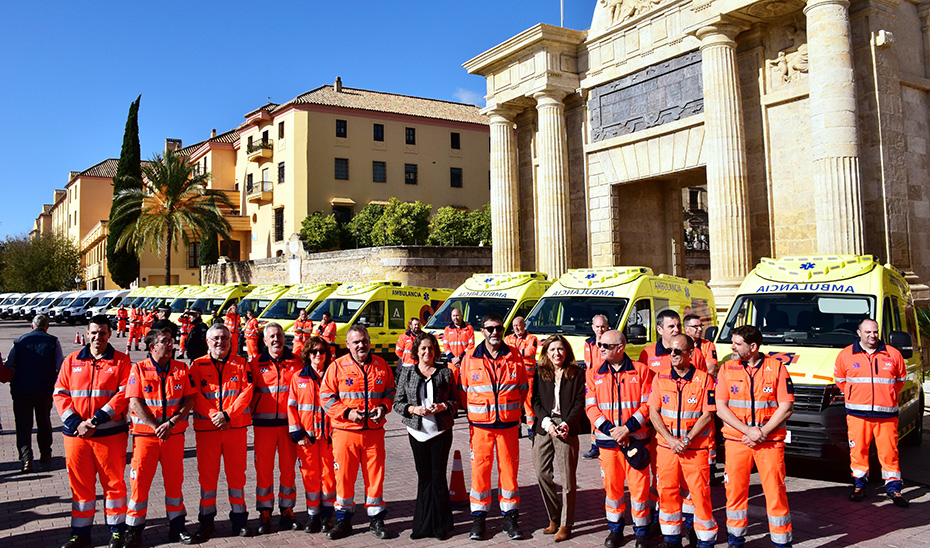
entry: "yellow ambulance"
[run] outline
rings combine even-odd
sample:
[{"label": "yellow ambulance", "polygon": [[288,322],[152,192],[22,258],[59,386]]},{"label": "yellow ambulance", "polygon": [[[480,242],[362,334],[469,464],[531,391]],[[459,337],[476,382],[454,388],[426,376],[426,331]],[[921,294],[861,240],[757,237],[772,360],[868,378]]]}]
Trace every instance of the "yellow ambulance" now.
[{"label": "yellow ambulance", "polygon": [[277,299],[271,306],[267,308],[259,318],[261,324],[273,321],[281,325],[284,330],[289,345],[294,333],[292,329],[301,309],[305,309],[309,312],[324,299],[339,287],[340,283],[317,283],[315,284],[299,284],[291,286],[283,293]]},{"label": "yellow ambulance", "polygon": [[256,286],[250,293],[241,300],[237,308],[239,315],[244,318],[247,310],[252,310],[255,314],[258,317],[283,294],[286,293],[291,286],[290,284],[261,284]]},{"label": "yellow ambulance", "polygon": [[424,329],[442,339],[445,327],[451,324],[451,310],[456,308],[463,312],[463,321],[471,325],[475,329],[476,343],[483,339],[481,332],[481,319],[487,312],[496,312],[504,318],[504,324],[507,334],[512,333],[511,322],[516,316],[526,317],[553,282],[549,280],[547,275],[539,272],[512,272],[495,274],[481,273],[473,275],[457,288],[426,324]]},{"label": "yellow ambulance", "polygon": [[165,305],[170,307],[177,298],[180,295],[191,286],[189,285],[176,285],[174,286],[159,286],[152,288],[149,292],[150,297],[144,301],[142,305],[148,310],[153,310]]},{"label": "yellow ambulance", "polygon": [[410,317],[418,317],[424,325],[453,291],[446,289],[406,286],[400,281],[378,280],[369,282],[356,282],[344,283],[315,308],[309,316],[316,326],[321,321],[323,312],[329,312],[337,325],[336,343],[338,349],[344,349],[348,330],[353,324],[361,324],[367,327],[370,335],[372,352],[387,360],[391,365],[397,362],[394,352],[398,338],[407,328]]},{"label": "yellow ambulance", "polygon": [[787,366],[794,385],[794,412],[787,424],[786,453],[809,457],[845,459],[848,454],[847,432],[843,394],[834,384],[833,374],[836,357],[842,349],[856,341],[859,320],[870,318],[878,322],[882,340],[900,350],[907,364],[908,377],[900,396],[899,434],[904,442],[921,443],[924,402],[920,381],[921,369],[919,334],[910,288],[902,273],[890,265],[882,265],[873,256],[839,255],[764,258],[744,280],[716,339],[718,354],[728,360],[732,329],[742,325],[754,325],[762,331],[763,352],[778,359]]},{"label": "yellow ambulance", "polygon": [[656,275],[649,267],[631,266],[610,267],[569,270],[553,284],[527,317],[527,330],[542,340],[553,334],[563,335],[570,341],[577,362],[583,362],[585,340],[594,336],[591,326],[594,315],[602,314],[607,317],[610,328],[623,331],[627,339],[626,354],[636,360],[644,348],[657,340],[655,316],[666,309],[673,309],[682,316],[693,313],[700,316],[705,325],[716,325],[716,314],[713,294],[704,282],[662,274]]},{"label": "yellow ambulance", "polygon": [[204,321],[209,324],[209,318],[215,310],[221,318],[225,313],[226,309],[231,305],[238,305],[239,301],[247,295],[256,286],[240,282],[233,282],[226,284],[212,284],[196,286],[190,286],[177,297],[171,305],[171,321],[176,322],[186,308],[199,308],[202,312]]},{"label": "yellow ambulance", "polygon": [[[131,304],[136,304],[137,306],[147,298],[146,292],[153,286],[148,286],[146,287],[139,287],[132,289],[129,293],[120,303],[130,310]],[[107,310],[106,314],[112,320],[115,316],[118,309],[118,305]]]}]

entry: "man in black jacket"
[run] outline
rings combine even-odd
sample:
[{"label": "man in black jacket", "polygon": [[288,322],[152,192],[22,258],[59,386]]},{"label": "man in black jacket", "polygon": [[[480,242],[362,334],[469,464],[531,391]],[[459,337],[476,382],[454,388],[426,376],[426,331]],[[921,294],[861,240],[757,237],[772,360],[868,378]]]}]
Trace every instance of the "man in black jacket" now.
[{"label": "man in black jacket", "polygon": [[33,319],[32,324],[33,330],[15,340],[6,362],[6,367],[15,371],[11,385],[11,391],[16,429],[16,440],[23,473],[34,471],[32,444],[33,415],[37,428],[37,440],[40,451],[39,462],[45,465],[51,461],[52,433],[50,415],[53,402],[52,395],[59,370],[64,359],[61,345],[57,337],[47,334],[48,318],[43,314],[38,314]]},{"label": "man in black jacket", "polygon": [[191,361],[207,354],[206,334],[208,327],[201,319],[202,312],[199,308],[195,307],[190,310],[191,320],[191,330],[186,343],[187,356]]}]

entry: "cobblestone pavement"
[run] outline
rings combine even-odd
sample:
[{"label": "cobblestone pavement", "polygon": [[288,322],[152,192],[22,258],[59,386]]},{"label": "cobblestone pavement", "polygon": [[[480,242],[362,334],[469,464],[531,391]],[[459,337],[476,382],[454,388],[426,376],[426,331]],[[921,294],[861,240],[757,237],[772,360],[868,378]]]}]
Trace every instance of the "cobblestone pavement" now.
[{"label": "cobblestone pavement", "polygon": [[[930,488],[926,485],[930,460],[930,443],[925,442],[922,448],[902,449],[906,496],[912,501],[910,509],[898,509],[883,497],[880,481],[869,485],[870,498],[863,503],[848,502],[848,473],[843,465],[789,460],[788,487],[796,547],[893,547],[904,548],[930,546]],[[11,401],[8,390],[4,386],[0,390],[0,502],[0,547],[58,547],[69,537],[70,493],[65,470],[59,420],[54,416],[55,435],[54,456],[50,469],[27,475],[20,474],[16,454]],[[415,476],[407,435],[396,416],[389,416],[386,439],[388,459],[384,492],[388,507],[387,525],[394,538],[380,542],[367,533],[367,520],[357,514],[355,534],[338,542],[328,541],[323,535],[289,531],[248,539],[223,537],[229,533],[228,501],[218,496],[218,537],[206,544],[213,546],[286,546],[309,545],[358,546],[454,546],[511,544],[501,529],[501,519],[493,513],[489,523],[490,540],[481,544],[467,540],[471,520],[464,505],[455,510],[456,527],[452,538],[441,543],[432,539],[410,540],[409,535],[415,495]],[[565,546],[601,546],[607,534],[604,515],[604,495],[597,461],[580,460],[578,473],[579,487],[575,533]],[[521,525],[528,539],[522,542],[531,546],[552,542],[540,532],[548,523],[535,479],[529,440],[521,440]],[[150,499],[149,522],[145,534],[146,546],[167,545],[167,530],[160,476],[156,476]],[[750,533],[746,547],[771,547],[766,532],[764,498],[755,475],[750,494]],[[184,465],[184,495],[189,514],[190,529],[195,530],[199,491],[193,434],[189,434]],[[0,322],[0,349],[5,357],[14,338],[28,329],[24,322]],[[466,425],[460,419],[455,427],[453,448],[464,455],[466,486],[469,472]],[[724,491],[722,486],[713,488],[714,515],[720,523],[721,541],[725,546]],[[73,327],[53,326],[51,332],[60,337],[66,354],[76,349]],[[94,539],[96,546],[105,546],[109,537],[101,524],[103,500],[99,500]],[[254,504],[254,470],[248,467],[247,500],[251,508]],[[298,487],[298,517],[305,520],[302,487]],[[142,353],[133,352],[132,359],[142,359]],[[123,339],[116,339],[116,348],[121,349]],[[221,475],[220,493],[226,492]],[[256,514],[250,513],[254,528]],[[363,493],[360,482],[356,493]]]}]

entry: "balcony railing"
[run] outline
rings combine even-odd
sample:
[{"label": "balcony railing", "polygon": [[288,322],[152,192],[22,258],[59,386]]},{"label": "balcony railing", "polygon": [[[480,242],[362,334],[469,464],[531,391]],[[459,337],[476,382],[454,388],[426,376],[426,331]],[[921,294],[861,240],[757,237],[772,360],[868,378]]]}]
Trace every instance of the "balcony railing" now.
[{"label": "balcony railing", "polygon": [[273,141],[269,139],[267,140],[253,141],[247,145],[247,156],[250,161],[260,161],[271,158],[273,153]]},{"label": "balcony railing", "polygon": [[269,202],[272,200],[273,194],[273,181],[257,181],[259,182],[248,183],[247,181],[246,188],[247,200],[254,203]]}]

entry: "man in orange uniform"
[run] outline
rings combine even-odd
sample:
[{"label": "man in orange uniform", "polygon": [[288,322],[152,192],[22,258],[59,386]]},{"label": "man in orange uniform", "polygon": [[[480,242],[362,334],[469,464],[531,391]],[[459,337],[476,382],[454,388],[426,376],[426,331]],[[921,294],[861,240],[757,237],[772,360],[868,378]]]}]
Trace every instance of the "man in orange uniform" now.
[{"label": "man in orange uniform", "polygon": [[304,530],[308,533],[329,532],[332,528],[332,518],[336,494],[336,490],[331,421],[323,409],[320,397],[320,388],[327,364],[331,361],[332,349],[328,343],[319,337],[313,336],[307,341],[309,346],[301,357],[306,364],[301,372],[292,378],[288,399],[288,411],[289,433],[298,446],[297,451],[308,510],[309,520]]},{"label": "man in orange uniform", "polygon": [[[667,369],[671,366],[669,358],[671,338],[681,333],[681,322],[679,314],[673,310],[667,309],[658,313],[656,317],[656,327],[659,340],[655,343],[644,348],[640,354],[639,361],[649,366],[655,374],[663,369]],[[699,352],[691,355],[691,363],[697,370],[707,371],[707,365],[703,354]]]},{"label": "man in orange uniform", "polygon": [[184,313],[180,316],[178,320],[180,336],[179,337],[179,348],[178,359],[182,359],[185,353],[186,349],[187,340],[192,330],[193,322],[189,310],[185,309]]},{"label": "man in orange uniform", "polygon": [[684,317],[682,326],[684,333],[692,339],[695,351],[700,352],[704,360],[708,372],[711,376],[716,377],[718,366],[718,358],[715,344],[712,341],[702,338],[703,332],[703,322],[700,316],[693,314],[689,314]]},{"label": "man in orange uniform", "polygon": [[[601,337],[609,328],[609,322],[607,317],[601,313],[592,317],[592,330],[595,335],[585,340],[584,353],[585,369],[593,368],[597,369],[602,365],[603,359],[601,351],[597,345]],[[592,430],[591,439],[591,448],[581,456],[585,459],[594,459],[599,457],[599,449],[597,445],[594,432]]]},{"label": "man in orange uniform", "polygon": [[223,323],[229,331],[231,339],[230,342],[233,354],[238,354],[239,344],[239,332],[241,325],[241,317],[238,312],[236,304],[231,304],[227,309],[225,314]]},{"label": "man in orange uniform", "polygon": [[324,311],[322,314],[322,318],[321,322],[316,329],[318,335],[324,340],[332,346],[335,344],[335,340],[337,328],[336,322],[333,321],[330,312]]},{"label": "man in orange uniform", "polygon": [[250,309],[246,311],[246,318],[247,318],[244,330],[248,359],[251,361],[257,359],[259,356],[259,333],[260,331],[258,321],[255,317],[254,311]]},{"label": "man in orange uniform", "polygon": [[280,512],[279,527],[283,530],[297,530],[303,526],[293,517],[296,498],[295,480],[296,448],[288,433],[287,400],[291,378],[302,369],[302,362],[285,345],[285,335],[282,327],[273,321],[264,327],[264,341],[267,349],[258,357],[249,362],[252,375],[253,393],[252,412],[254,440],[254,462],[256,473],[256,506],[260,513],[259,535],[272,533],[271,515],[274,504],[274,492],[273,488],[275,453],[278,457],[279,479],[278,504]]},{"label": "man in orange uniform", "polygon": [[534,375],[536,368],[536,357],[538,346],[538,340],[536,336],[529,334],[526,330],[526,325],[523,317],[517,315],[512,322],[513,333],[504,339],[505,344],[519,353],[523,360],[528,382],[528,390],[527,397],[524,403],[524,412],[529,433],[532,438],[535,421],[535,416],[531,402]]},{"label": "man in orange uniform", "polygon": [[128,526],[125,548],[139,548],[142,544],[142,532],[146,519],[149,492],[157,467],[161,464],[165,493],[166,512],[169,520],[169,541],[195,545],[199,539],[188,533],[184,524],[186,513],[182,496],[184,444],[189,412],[193,404],[195,391],[187,365],[174,359],[173,339],[169,330],[151,329],[145,341],[150,353],[148,358],[132,366],[126,391],[131,413],[133,444],[130,478],[132,493],[126,520]]},{"label": "man in orange uniform", "polygon": [[[717,526],[712,513],[713,507],[710,498],[708,449],[716,442],[710,426],[715,412],[714,379],[708,373],[697,370],[689,361],[694,348],[693,341],[687,335],[677,335],[671,340],[670,353],[671,368],[654,376],[648,404],[651,422],[657,432],[657,484],[659,499],[659,522],[665,542],[659,548],[681,548],[683,523],[689,538],[689,547],[712,548],[717,538]],[[694,514],[683,514],[682,488],[687,489],[693,499]]]},{"label": "man in orange uniform", "polygon": [[417,363],[417,358],[413,353],[412,348],[414,340],[421,333],[421,327],[419,319],[415,317],[410,319],[408,326],[408,330],[401,334],[398,339],[395,349],[395,353],[398,358],[400,364],[413,365]]},{"label": "man in orange uniform", "polygon": [[142,309],[143,315],[143,322],[142,337],[144,340],[151,329],[156,318],[154,310],[148,311],[144,308]]},{"label": "man in orange uniform", "polygon": [[869,448],[874,439],[887,494],[896,506],[905,508],[910,505],[901,493],[902,483],[898,454],[898,397],[908,374],[900,351],[880,341],[878,323],[870,319],[864,319],[859,324],[857,333],[860,339],[842,350],[836,359],[834,377],[836,386],[844,392],[852,475],[854,479],[854,489],[849,498],[856,503],[865,499],[869,467]]},{"label": "man in orange uniform", "polygon": [[383,485],[385,465],[384,432],[385,417],[392,407],[395,394],[394,375],[384,360],[370,353],[370,339],[367,329],[355,324],[346,334],[349,353],[336,360],[325,372],[320,391],[320,400],[333,426],[333,449],[336,466],[336,499],[335,510],[337,521],[327,537],[334,540],[349,535],[354,507],[354,489],[359,467],[363,467],[363,477],[366,493],[365,505],[370,522],[369,529],[376,538],[383,539],[390,535],[383,525],[386,509],[383,497]]},{"label": "man in orange uniform", "polygon": [[748,526],[748,491],[753,463],[758,470],[766,502],[766,510],[771,539],[776,548],[789,548],[792,544],[792,529],[785,484],[786,471],[784,457],[785,423],[793,411],[793,387],[787,370],[780,361],[759,352],[763,336],[757,326],[745,325],[733,329],[731,347],[734,358],[726,362],[719,370],[716,392],[717,412],[724,423],[723,434],[725,441],[726,463],[725,467],[726,483],[728,547],[743,547]]},{"label": "man in orange uniform", "polygon": [[306,309],[301,309],[299,315],[294,324],[294,330],[293,347],[292,351],[294,355],[300,357],[305,343],[313,334],[313,321],[308,318]]},{"label": "man in orange uniform", "polygon": [[128,428],[126,417],[128,402],[124,396],[130,369],[130,361],[127,355],[116,351],[108,342],[111,335],[109,320],[104,316],[98,315],[90,319],[87,330],[88,345],[68,355],[63,362],[53,396],[63,427],[66,465],[72,494],[72,537],[62,548],[80,548],[92,546],[90,530],[94,520],[97,476],[104,482],[105,519],[111,533],[110,548],[122,548],[126,513],[126,490],[124,475]]},{"label": "man in orange uniform", "polygon": [[117,320],[117,337],[125,337],[127,333],[127,326],[129,315],[128,310],[126,310],[125,305],[121,304],[118,309],[116,314]]},{"label": "man in orange uniform", "polygon": [[139,343],[142,338],[142,328],[143,316],[141,310],[132,303],[129,315],[129,336],[127,340],[126,351],[127,355],[134,345],[134,351],[140,351]]},{"label": "man in orange uniform", "polygon": [[470,535],[471,540],[484,540],[486,531],[486,517],[491,505],[491,478],[495,449],[497,453],[499,502],[504,519],[503,528],[511,540],[524,538],[518,524],[520,498],[517,479],[519,463],[519,428],[522,408],[528,392],[528,383],[523,359],[516,349],[503,343],[503,319],[497,313],[488,313],[482,319],[482,332],[485,338],[481,345],[467,352],[462,362],[459,378],[460,396],[469,421],[471,451],[472,455],[470,505],[473,524]]},{"label": "man in orange uniform", "polygon": [[231,352],[230,333],[224,325],[216,324],[207,329],[208,354],[194,360],[190,366],[190,374],[197,391],[194,396],[193,423],[196,439],[198,470],[201,494],[198,518],[200,525],[197,535],[201,541],[209,540],[215,532],[216,500],[220,461],[222,456],[226,476],[233,534],[242,537],[252,537],[252,532],[247,525],[247,512],[244,495],[247,460],[247,429],[251,422],[250,406],[253,394],[250,371],[245,360]]},{"label": "man in orange uniform", "polygon": [[450,315],[452,320],[449,326],[444,329],[443,340],[443,347],[449,364],[457,371],[461,364],[466,352],[475,349],[474,330],[472,326],[464,322],[462,312],[457,308],[453,308]]},{"label": "man in orange uniform", "polygon": [[600,449],[600,462],[606,494],[605,504],[609,530],[609,534],[604,544],[606,548],[618,548],[624,544],[623,530],[625,525],[624,481],[629,487],[636,548],[645,548],[650,521],[650,472],[645,462],[640,469],[633,466],[629,459],[646,450],[645,443],[651,436],[648,420],[647,400],[651,389],[652,371],[644,364],[631,360],[625,355],[626,339],[621,332],[612,330],[604,333],[598,343],[604,362],[600,367],[586,369],[586,388],[585,411],[595,431],[596,442]]}]

